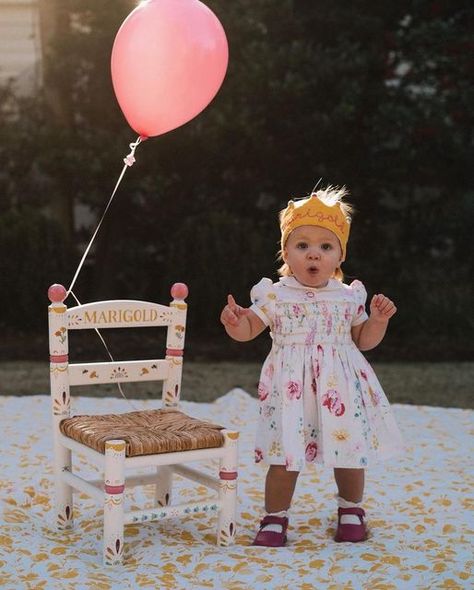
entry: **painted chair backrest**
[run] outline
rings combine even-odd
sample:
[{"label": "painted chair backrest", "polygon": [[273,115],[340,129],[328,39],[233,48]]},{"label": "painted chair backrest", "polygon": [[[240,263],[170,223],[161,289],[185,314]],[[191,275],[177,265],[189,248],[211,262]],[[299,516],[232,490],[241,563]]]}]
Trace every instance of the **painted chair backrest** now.
[{"label": "painted chair backrest", "polygon": [[[183,355],[185,336],[187,305],[184,300],[189,292],[185,284],[177,283],[171,289],[172,300],[169,306],[139,300],[117,300],[93,302],[69,308],[64,304],[67,293],[64,287],[57,285],[51,286],[48,292],[51,303],[49,307],[49,333],[53,404],[60,409],[62,417],[69,414],[69,386],[146,381],[163,381],[162,401],[164,406],[175,407],[179,406],[180,397]],[[70,330],[121,328],[138,328],[141,327],[167,327],[166,357],[145,360],[77,363],[69,363],[69,355],[68,334]]]}]

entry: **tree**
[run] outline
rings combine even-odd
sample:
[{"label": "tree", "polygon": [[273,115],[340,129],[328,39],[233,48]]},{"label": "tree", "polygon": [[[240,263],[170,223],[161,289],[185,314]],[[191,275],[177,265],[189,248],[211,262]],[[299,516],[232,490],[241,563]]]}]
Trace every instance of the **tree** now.
[{"label": "tree", "polygon": [[[191,323],[202,333],[219,334],[218,322],[212,322],[230,289],[244,302],[251,284],[263,275],[275,277],[273,261],[278,247],[277,211],[290,197],[307,195],[317,182],[348,185],[357,211],[345,273],[363,278],[370,291],[387,291],[398,301],[401,310],[388,342],[401,354],[412,354],[414,337],[421,354],[438,354],[442,333],[448,328],[458,336],[452,354],[467,354],[464,325],[455,315],[467,304],[470,269],[466,260],[471,213],[472,191],[468,173],[472,147],[472,89],[468,56],[473,10],[467,2],[428,1],[394,2],[281,0],[278,4],[270,0],[207,1],[225,27],[230,47],[229,69],[222,88],[210,106],[187,125],[139,146],[136,165],[130,169],[99,236],[91,267],[85,269],[78,286],[85,297],[118,296],[167,297],[167,283],[176,279],[189,281],[194,299],[208,311],[189,315]],[[131,6],[124,0],[70,0],[56,4],[67,17],[51,44],[48,81],[59,88],[70,123],[60,124],[45,101],[23,106],[22,122],[9,128],[8,165],[0,180],[7,196],[2,209],[49,202],[62,197],[89,205],[100,215],[121,168],[127,145],[134,137],[120,113],[110,84],[109,58],[115,32]]]}]

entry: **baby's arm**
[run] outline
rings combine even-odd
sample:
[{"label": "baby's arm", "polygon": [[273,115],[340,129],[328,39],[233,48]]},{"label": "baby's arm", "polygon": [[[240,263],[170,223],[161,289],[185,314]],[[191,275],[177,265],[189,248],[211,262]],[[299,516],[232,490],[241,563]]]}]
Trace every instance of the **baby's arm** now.
[{"label": "baby's arm", "polygon": [[353,340],[359,349],[363,351],[375,348],[383,339],[386,332],[389,320],[396,312],[397,310],[393,302],[382,294],[373,295],[370,305],[370,318],[358,326],[353,326],[352,331],[352,336]]},{"label": "baby's arm", "polygon": [[240,341],[248,341],[253,339],[261,333],[267,327],[264,323],[252,310],[239,306],[235,301],[232,295],[228,295],[228,302],[221,313],[220,320],[229,336],[235,340]]}]

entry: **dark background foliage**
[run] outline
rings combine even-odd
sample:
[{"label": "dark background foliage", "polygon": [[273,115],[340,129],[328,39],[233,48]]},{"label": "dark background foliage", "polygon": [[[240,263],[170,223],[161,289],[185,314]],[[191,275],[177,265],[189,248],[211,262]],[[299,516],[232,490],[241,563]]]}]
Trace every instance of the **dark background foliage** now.
[{"label": "dark background foliage", "polygon": [[[392,1],[292,0],[208,0],[208,4],[225,26],[230,48],[229,69],[222,88],[210,106],[189,124],[139,145],[136,164],[128,170],[74,291],[81,300],[128,297],[167,300],[171,282],[184,281],[190,286],[189,336],[192,350],[229,357],[251,355],[269,344],[265,338],[248,347],[228,342],[217,320],[228,291],[246,306],[250,287],[264,275],[276,278],[278,241],[277,213],[290,197],[307,195],[317,182],[348,186],[356,210],[345,271],[347,280],[356,277],[364,281],[370,294],[383,291],[395,300],[399,309],[377,358],[440,360],[472,359],[471,271],[472,189],[472,41],[473,9],[469,1]],[[2,329],[13,336],[45,333],[46,288],[55,281],[68,286],[94,227],[80,230],[74,223],[74,205],[86,204],[100,216],[118,176],[130,141],[135,139],[117,105],[110,80],[109,59],[115,32],[134,4],[124,0],[51,0],[57,23],[46,52],[44,90],[32,99],[16,99],[6,87],[2,92],[0,198],[1,291]]]}]

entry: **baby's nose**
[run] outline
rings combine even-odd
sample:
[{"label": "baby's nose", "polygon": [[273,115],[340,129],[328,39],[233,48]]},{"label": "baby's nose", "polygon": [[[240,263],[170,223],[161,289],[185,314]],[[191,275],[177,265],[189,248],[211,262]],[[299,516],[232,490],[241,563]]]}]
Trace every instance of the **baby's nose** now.
[{"label": "baby's nose", "polygon": [[318,249],[314,248],[310,248],[309,250],[308,248],[308,257],[311,259],[317,259],[320,257],[320,253]]}]

